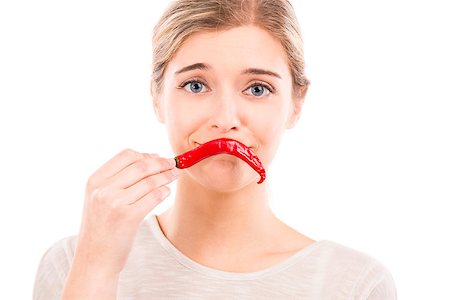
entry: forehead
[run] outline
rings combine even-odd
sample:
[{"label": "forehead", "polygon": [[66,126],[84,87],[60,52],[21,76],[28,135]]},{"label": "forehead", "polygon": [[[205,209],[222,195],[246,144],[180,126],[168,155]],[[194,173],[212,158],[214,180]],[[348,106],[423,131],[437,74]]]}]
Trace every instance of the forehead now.
[{"label": "forehead", "polygon": [[244,26],[242,27],[237,27],[224,31],[204,32],[192,34],[188,39],[186,39],[175,55],[168,64],[168,72],[173,73],[184,66],[200,62],[206,62],[215,69],[234,71],[240,71],[241,69],[250,67],[257,68],[268,69],[280,74],[284,79],[289,73],[289,69],[287,56],[281,42],[266,31],[254,26]]}]

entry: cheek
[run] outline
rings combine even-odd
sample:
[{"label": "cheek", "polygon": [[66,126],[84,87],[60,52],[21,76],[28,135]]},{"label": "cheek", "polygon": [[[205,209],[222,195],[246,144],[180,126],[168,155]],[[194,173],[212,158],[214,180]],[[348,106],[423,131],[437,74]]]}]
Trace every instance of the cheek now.
[{"label": "cheek", "polygon": [[191,113],[192,112],[185,110],[189,108],[187,107],[183,107],[182,102],[175,99],[168,99],[166,107],[166,118],[169,129],[182,128],[184,128],[187,122],[188,117]]},{"label": "cheek", "polygon": [[280,102],[275,102],[275,104],[264,107],[264,109],[256,110],[252,115],[253,130],[258,131],[254,133],[257,135],[261,147],[260,152],[261,158],[265,164],[270,164],[275,155],[284,132],[289,111],[289,105],[280,105]]},{"label": "cheek", "polygon": [[171,96],[166,98],[165,106],[166,128],[167,128],[173,149],[178,152],[187,150],[186,149],[190,146],[187,139],[198,127],[202,122],[204,118],[202,115],[203,110],[200,109],[191,103],[176,95]]},{"label": "cheek", "polygon": [[275,101],[273,105],[267,105],[258,109],[253,108],[251,116],[252,120],[253,121],[249,121],[254,124],[257,128],[259,135],[266,140],[270,140],[281,134],[284,130],[285,126],[287,120],[288,112],[287,106],[279,104],[281,103]]}]

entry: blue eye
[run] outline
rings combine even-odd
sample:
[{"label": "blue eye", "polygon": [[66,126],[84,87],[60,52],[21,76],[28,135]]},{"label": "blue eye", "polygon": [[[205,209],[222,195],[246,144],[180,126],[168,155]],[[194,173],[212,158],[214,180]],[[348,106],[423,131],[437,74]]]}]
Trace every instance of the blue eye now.
[{"label": "blue eye", "polygon": [[261,96],[264,94],[264,90],[265,88],[264,87],[260,85],[255,85],[257,86],[252,86],[251,89],[253,95],[257,96]]},{"label": "blue eye", "polygon": [[[198,93],[201,92],[203,87],[204,87],[204,83],[201,82],[197,80],[192,80],[182,84],[180,87],[184,88],[186,91],[194,93]],[[189,89],[185,88],[188,87]]]},{"label": "blue eye", "polygon": [[260,83],[256,83],[252,85],[248,88],[251,90],[251,95],[258,97],[260,97],[269,93],[271,93],[274,91],[268,85]]}]

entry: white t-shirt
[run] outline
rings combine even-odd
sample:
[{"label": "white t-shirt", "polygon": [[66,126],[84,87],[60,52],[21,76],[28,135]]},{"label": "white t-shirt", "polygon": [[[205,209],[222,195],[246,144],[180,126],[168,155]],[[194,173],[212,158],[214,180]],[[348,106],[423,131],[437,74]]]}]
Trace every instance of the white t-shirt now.
[{"label": "white t-shirt", "polygon": [[[120,273],[117,300],[180,299],[247,299],[251,300],[260,299],[344,300],[393,300],[397,298],[395,284],[388,269],[378,261],[365,254],[328,240],[321,240],[304,248],[292,256],[277,264],[261,271],[244,273],[227,272],[204,266],[192,260],[179,251],[164,235],[154,213],[142,223],[124,269]],[[45,253],[40,263],[36,276],[33,300],[59,300],[68,274],[76,245],[76,235],[59,240]]]}]

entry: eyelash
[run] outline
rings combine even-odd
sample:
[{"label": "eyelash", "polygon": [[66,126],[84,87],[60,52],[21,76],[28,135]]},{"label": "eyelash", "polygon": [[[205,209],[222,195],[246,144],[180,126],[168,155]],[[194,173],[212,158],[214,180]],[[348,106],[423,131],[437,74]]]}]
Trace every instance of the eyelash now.
[{"label": "eyelash", "polygon": [[206,86],[206,85],[202,80],[196,79],[193,79],[189,80],[185,82],[184,82],[177,88],[181,88],[180,89],[185,87],[187,85],[191,83],[192,83],[196,82],[201,83],[201,84]]},{"label": "eyelash", "polygon": [[[269,85],[263,82],[258,82],[260,81],[252,83],[249,87],[248,87],[244,90],[247,90],[255,86],[262,86],[267,89],[270,93],[274,93],[274,90],[276,90]],[[191,83],[200,83],[205,86],[208,86],[202,80],[198,79],[192,79],[182,83],[178,88],[183,88],[187,85]]]},{"label": "eyelash", "polygon": [[262,86],[267,89],[270,93],[273,93],[274,91],[274,89],[270,86],[269,85],[262,82],[255,82],[253,83],[246,89],[251,88],[255,86]]}]

